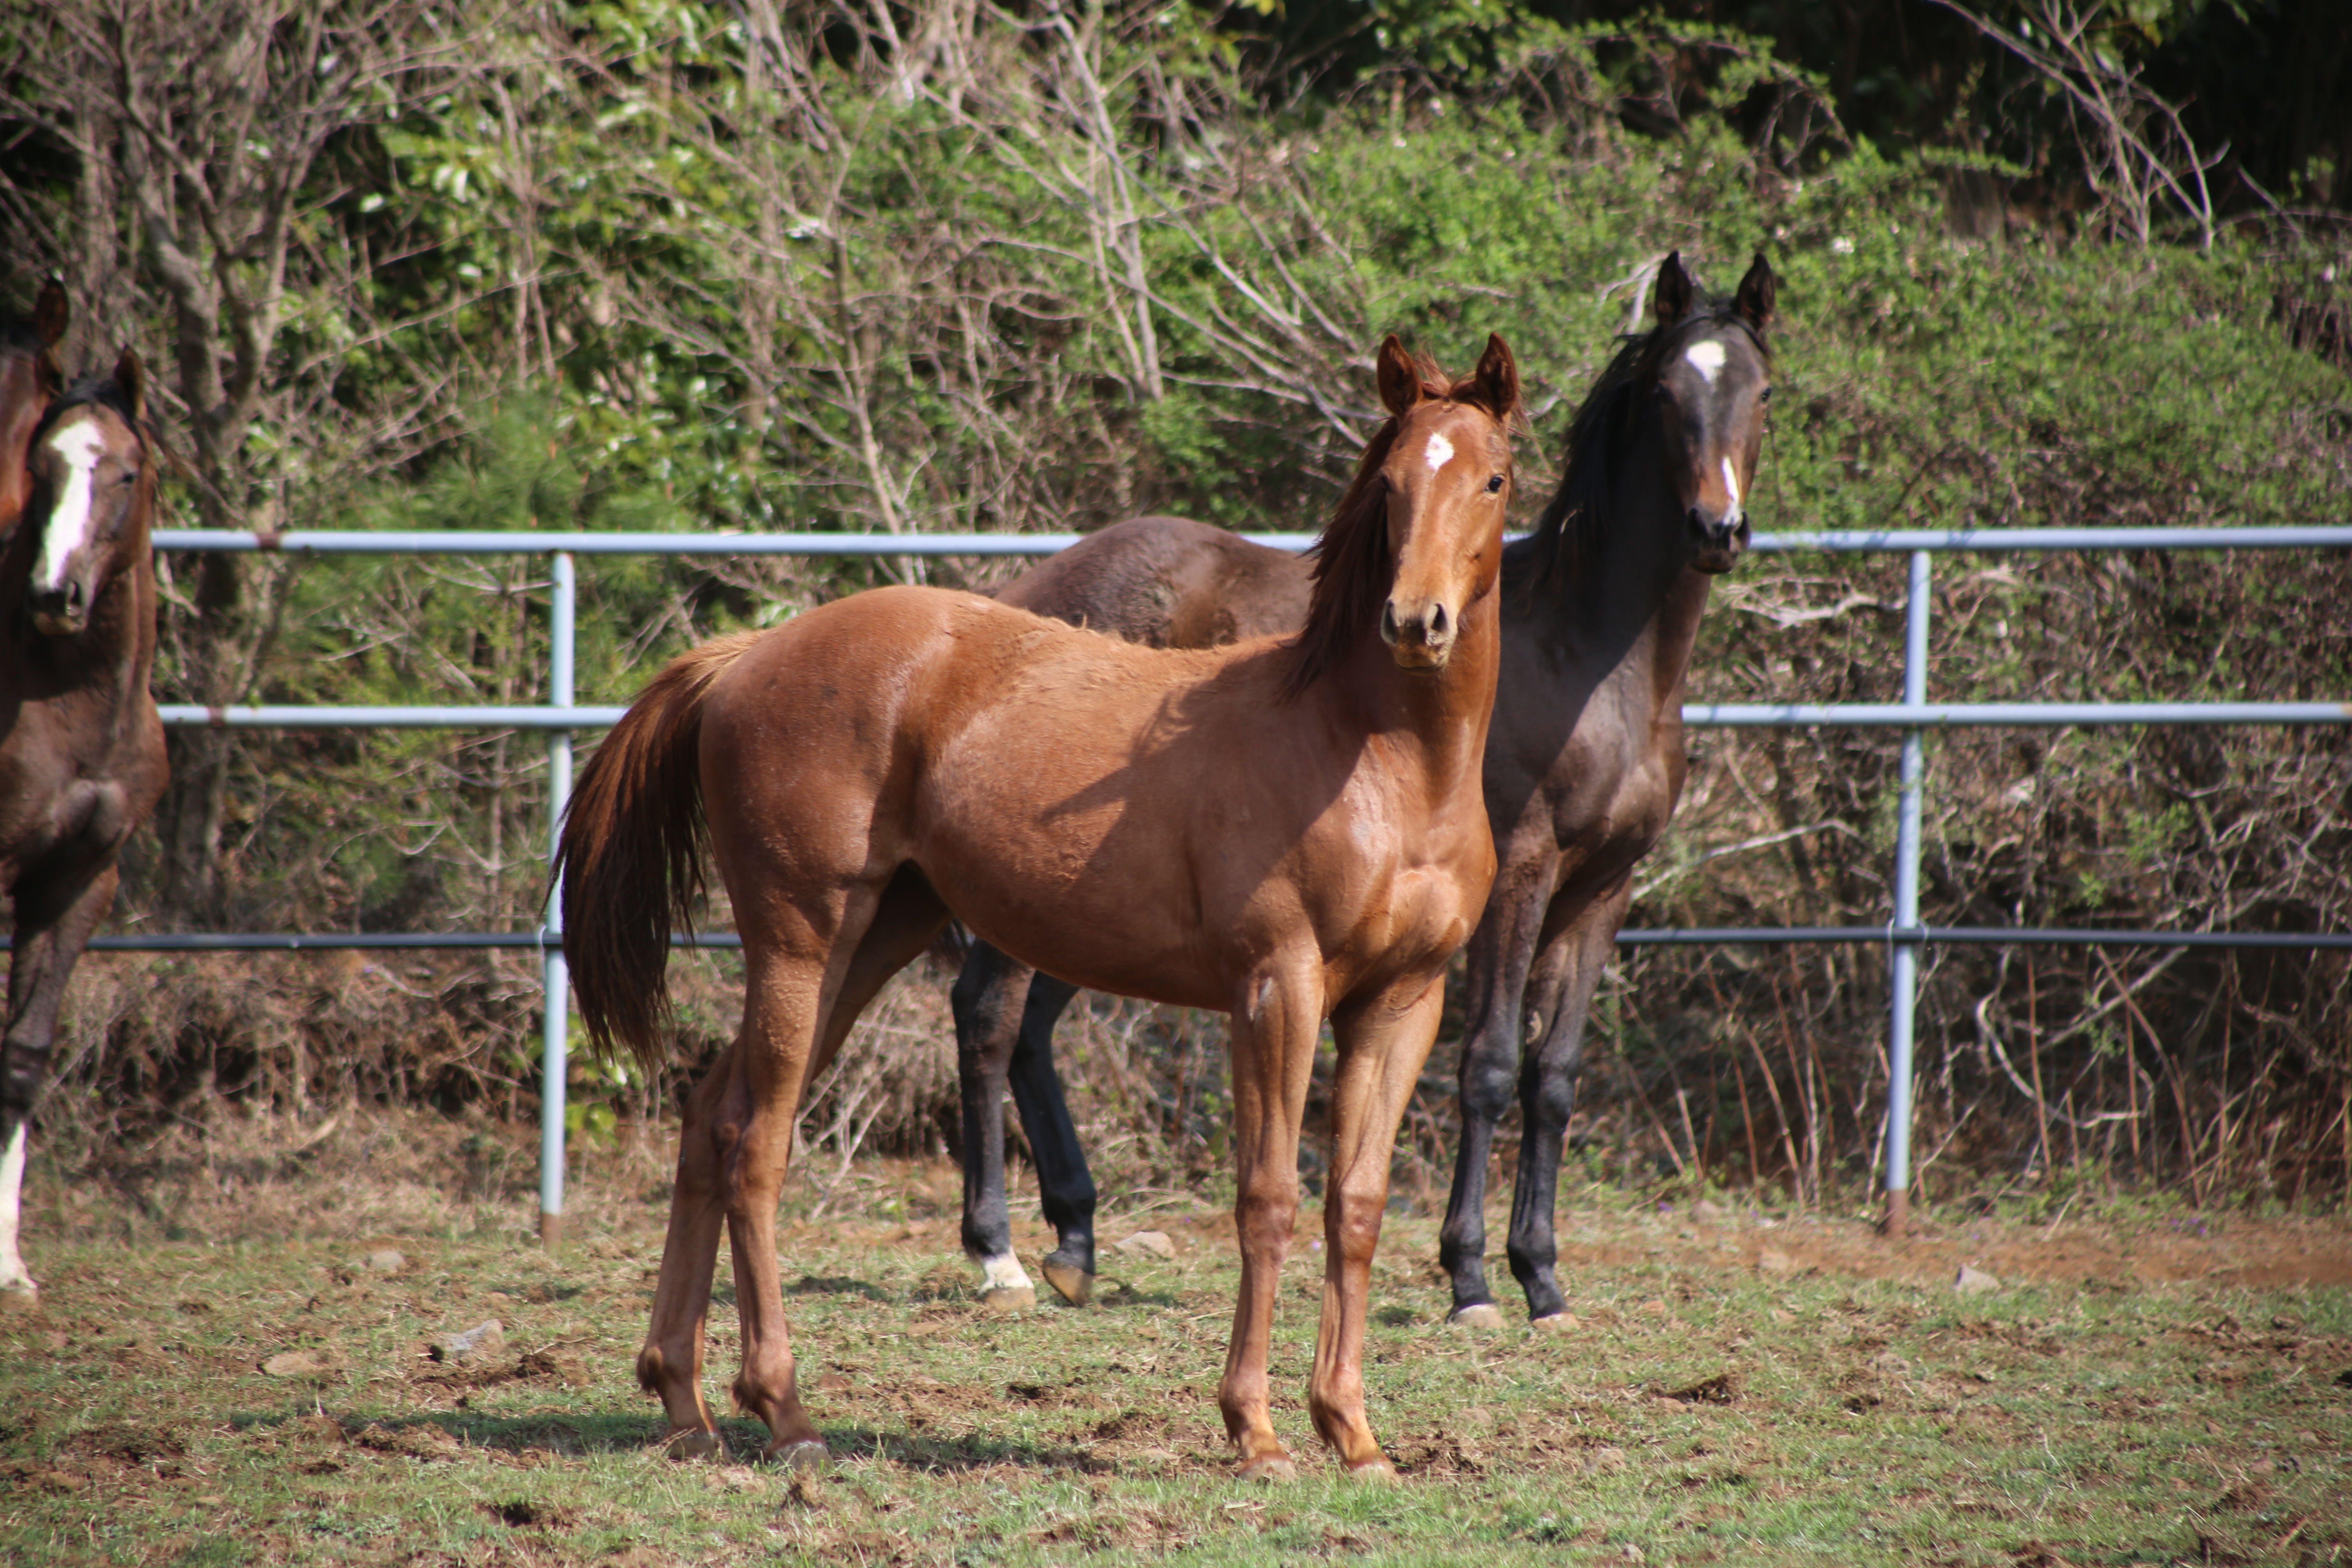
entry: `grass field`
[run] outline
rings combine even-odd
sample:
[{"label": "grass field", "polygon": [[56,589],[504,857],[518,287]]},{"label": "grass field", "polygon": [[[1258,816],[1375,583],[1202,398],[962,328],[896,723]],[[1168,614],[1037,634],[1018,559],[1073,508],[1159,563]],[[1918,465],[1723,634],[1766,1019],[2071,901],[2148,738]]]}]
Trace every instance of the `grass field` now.
[{"label": "grass field", "polygon": [[[1708,1215],[1597,1189],[1569,1195],[1561,1230],[1575,1327],[1547,1335],[1447,1327],[1432,1218],[1397,1215],[1383,1238],[1367,1368],[1374,1423],[1404,1472],[1397,1486],[1351,1482],[1325,1463],[1302,1408],[1321,1265],[1310,1214],[1288,1268],[1275,1364],[1283,1430],[1306,1462],[1297,1483],[1264,1488],[1231,1479],[1213,1401],[1236,1275],[1226,1217],[1179,1203],[1105,1225],[1107,1243],[1150,1225],[1173,1238],[1177,1258],[1110,1254],[1097,1306],[988,1315],[953,1245],[951,1172],[903,1166],[874,1176],[864,1214],[810,1223],[789,1205],[782,1243],[804,1386],[836,1458],[814,1479],[748,1465],[679,1465],[648,1451],[659,1421],[629,1378],[658,1256],[661,1210],[642,1154],[631,1180],[584,1185],[572,1243],[552,1257],[520,1242],[525,1200],[360,1205],[331,1172],[315,1175],[314,1224],[299,1226],[262,1201],[127,1231],[89,1195],[36,1189],[28,1255],[46,1289],[42,1312],[0,1318],[0,1558],[14,1563],[989,1563],[1342,1559],[1393,1563],[2329,1563],[2352,1560],[2352,1226],[2115,1208],[2046,1224],[1933,1215],[1919,1238],[1890,1245],[1858,1220],[1747,1211]],[[428,1342],[495,1316],[506,1349],[456,1365],[429,1358]],[[723,1260],[706,1388],[720,1397],[734,1363],[731,1294]],[[1994,1272],[2001,1289],[1963,1296],[1951,1284],[1961,1260]],[[755,1453],[759,1428],[732,1421],[730,1441]]]}]

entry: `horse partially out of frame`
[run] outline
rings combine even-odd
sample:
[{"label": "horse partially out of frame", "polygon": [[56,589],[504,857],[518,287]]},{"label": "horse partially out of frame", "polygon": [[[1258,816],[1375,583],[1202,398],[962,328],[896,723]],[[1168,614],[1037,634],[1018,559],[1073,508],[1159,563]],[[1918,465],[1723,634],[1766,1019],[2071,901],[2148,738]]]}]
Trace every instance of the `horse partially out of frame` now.
[{"label": "horse partially out of frame", "polygon": [[155,645],[156,593],[150,539],[154,500],[156,445],[145,419],[143,371],[127,351],[108,379],[81,381],[50,405],[34,427],[28,445],[29,497],[18,525],[0,552],[0,885],[13,900],[15,921],[5,1038],[0,1040],[0,1300],[31,1302],[37,1290],[19,1255],[18,1226],[28,1120],[46,1073],[65,986],[80,952],[116,895],[118,852],[152,813],[167,780],[163,728],[148,685]]},{"label": "horse partially out of frame", "polygon": [[[1703,299],[1675,255],[1660,266],[1651,330],[1624,342],[1571,422],[1565,478],[1530,535],[1504,552],[1502,676],[1485,761],[1485,795],[1502,865],[1469,955],[1468,1030],[1459,1068],[1463,1136],[1441,1246],[1457,1321],[1499,1322],[1485,1276],[1484,1201],[1493,1134],[1516,1089],[1524,1120],[1507,1255],[1538,1323],[1563,1314],[1553,1230],[1559,1155],[1583,1058],[1583,1021],[1630,900],[1631,873],[1671,818],[1685,778],[1682,693],[1710,581],[1741,554],[1769,385],[1769,331],[1777,284],[1759,255],[1727,305]],[[1009,1086],[1034,1157],[1045,1215],[1058,1235],[1043,1271],[1064,1298],[1083,1302],[1093,1289],[1095,1191],[1052,1061],[1051,1030],[1076,988],[975,942],[954,990],[963,1119],[964,1247],[985,1270],[985,1300],[1004,1308],[1034,1301],[1034,1289],[1013,1253],[1004,1184],[1003,1107]],[[1298,626],[1307,611],[1307,567],[1297,558],[1178,518],[1140,518],[1097,532],[1005,586],[1000,600],[1159,647],[1202,646]]]},{"label": "horse partially out of frame", "polygon": [[27,461],[32,433],[43,414],[62,391],[63,377],[55,351],[69,322],[69,302],[62,286],[52,279],[40,289],[31,317],[0,321],[0,541],[5,541],[14,530],[29,498],[30,481]]},{"label": "horse partially out of frame", "polygon": [[1218,1400],[1244,1475],[1288,1475],[1295,1467],[1273,1424],[1267,1363],[1275,1301],[1299,1195],[1297,1151],[1319,1027],[1328,1017],[1338,1041],[1323,1306],[1307,1398],[1314,1426],[1352,1470],[1390,1468],[1366,1419],[1360,1352],[1396,1126],[1436,1031],[1445,963],[1475,923],[1495,865],[1478,782],[1500,645],[1498,585],[1518,383],[1507,348],[1495,338],[1471,376],[1451,383],[1389,339],[1376,377],[1388,413],[1321,539],[1310,611],[1299,635],[1193,652],[1145,649],[967,594],[912,587],[876,589],[681,657],[654,680],[583,770],[560,842],[567,948],[584,1019],[595,1041],[657,1058],[670,930],[689,916],[707,844],[745,942],[746,1005],[740,1033],[688,1098],[667,1242],[638,1379],[662,1400],[679,1451],[715,1452],[720,1441],[698,1384],[719,1227],[730,1237],[744,1355],[733,1396],[770,1428],[772,1458],[820,1458],[824,1443],[800,1398],[783,1320],[773,1222],[800,1097],[885,979],[926,950],[953,917],[1024,960],[1103,989],[1230,1012],[1242,1283]]}]

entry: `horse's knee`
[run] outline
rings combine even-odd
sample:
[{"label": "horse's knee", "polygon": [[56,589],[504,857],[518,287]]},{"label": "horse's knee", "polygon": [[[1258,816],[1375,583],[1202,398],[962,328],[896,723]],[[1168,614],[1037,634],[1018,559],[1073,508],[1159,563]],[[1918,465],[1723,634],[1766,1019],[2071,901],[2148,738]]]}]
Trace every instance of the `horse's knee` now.
[{"label": "horse's knee", "polygon": [[1507,1040],[1497,1038],[1492,1032],[1481,1032],[1465,1043],[1459,1076],[1461,1107],[1465,1115],[1492,1122],[1500,1119],[1512,1101],[1517,1075],[1518,1055]]},{"label": "horse's knee", "polygon": [[1294,1174],[1286,1181],[1272,1177],[1245,1186],[1237,1202],[1235,1215],[1237,1238],[1244,1249],[1274,1243],[1286,1247],[1298,1205],[1299,1185]]}]

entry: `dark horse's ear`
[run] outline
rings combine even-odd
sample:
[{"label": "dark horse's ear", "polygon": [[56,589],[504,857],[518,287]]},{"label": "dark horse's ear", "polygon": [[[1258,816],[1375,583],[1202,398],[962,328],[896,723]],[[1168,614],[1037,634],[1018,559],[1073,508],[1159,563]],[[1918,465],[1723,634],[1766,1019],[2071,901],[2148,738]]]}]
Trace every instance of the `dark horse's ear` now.
[{"label": "dark horse's ear", "polygon": [[1383,406],[1393,416],[1402,416],[1425,397],[1420,366],[1393,333],[1384,341],[1379,353],[1376,373],[1377,384]]},{"label": "dark horse's ear", "polygon": [[70,321],[69,299],[61,282],[53,278],[44,283],[37,298],[34,313],[34,323],[37,336],[44,348],[53,348],[63,339]]},{"label": "dark horse's ear", "polygon": [[146,403],[143,369],[134,351],[126,347],[121,353],[112,373],[111,380],[121,393],[137,426],[143,426],[146,421]]},{"label": "dark horse's ear", "polygon": [[1683,320],[1692,309],[1696,291],[1676,252],[1670,252],[1659,265],[1653,295],[1653,312],[1661,326],[1672,326]]},{"label": "dark horse's ear", "polygon": [[1773,313],[1777,291],[1777,280],[1764,255],[1759,251],[1755,254],[1750,267],[1743,277],[1735,297],[1734,309],[1751,328],[1760,332],[1768,328]]},{"label": "dark horse's ear", "polygon": [[1514,358],[1505,341],[1497,334],[1490,334],[1489,342],[1473,374],[1470,397],[1486,408],[1498,423],[1509,425],[1519,402],[1519,380]]}]

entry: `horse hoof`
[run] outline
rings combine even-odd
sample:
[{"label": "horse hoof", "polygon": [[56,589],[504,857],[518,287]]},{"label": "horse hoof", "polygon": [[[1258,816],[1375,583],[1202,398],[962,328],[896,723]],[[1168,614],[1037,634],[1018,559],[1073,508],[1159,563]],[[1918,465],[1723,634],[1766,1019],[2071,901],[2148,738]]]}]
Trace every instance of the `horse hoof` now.
[{"label": "horse hoof", "polygon": [[682,1461],[706,1460],[724,1461],[728,1456],[724,1439],[715,1431],[688,1426],[672,1432],[664,1439],[663,1449],[671,1459]]},{"label": "horse hoof", "polygon": [[30,1280],[11,1282],[0,1287],[0,1313],[21,1314],[37,1314],[42,1310],[37,1289]]},{"label": "horse hoof", "polygon": [[829,1461],[829,1450],[821,1439],[811,1437],[773,1444],[766,1450],[765,1458],[772,1465],[789,1473],[814,1473],[823,1468]]},{"label": "horse hoof", "polygon": [[1000,1287],[991,1288],[984,1291],[982,1300],[983,1306],[996,1313],[1009,1313],[1034,1309],[1036,1303],[1036,1294],[1033,1287]]},{"label": "horse hoof", "polygon": [[1085,1306],[1091,1300],[1096,1276],[1064,1260],[1056,1254],[1046,1257],[1042,1267],[1050,1286],[1071,1306]]},{"label": "horse hoof", "polygon": [[1297,1479],[1297,1468],[1294,1461],[1286,1452],[1278,1449],[1273,1453],[1244,1460],[1237,1470],[1238,1479],[1245,1481],[1288,1482]]},{"label": "horse hoof", "polygon": [[1490,1302],[1456,1308],[1450,1315],[1448,1321],[1458,1326],[1475,1329],[1500,1329],[1504,1324],[1499,1309]]},{"label": "horse hoof", "polygon": [[1573,1330],[1580,1326],[1580,1321],[1574,1314],[1561,1311],[1530,1319],[1530,1328],[1538,1332],[1559,1332]]},{"label": "horse hoof", "polygon": [[1396,1483],[1400,1479],[1394,1467],[1385,1456],[1379,1456],[1374,1458],[1348,1466],[1348,1472],[1351,1477],[1367,1481],[1384,1483]]}]

